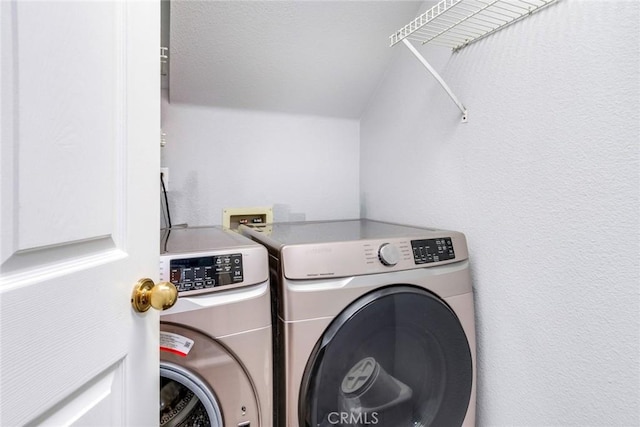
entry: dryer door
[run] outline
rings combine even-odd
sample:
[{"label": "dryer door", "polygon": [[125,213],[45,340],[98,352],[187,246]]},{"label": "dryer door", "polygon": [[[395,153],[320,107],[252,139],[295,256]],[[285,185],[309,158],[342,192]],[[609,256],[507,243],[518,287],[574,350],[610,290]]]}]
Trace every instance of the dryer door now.
[{"label": "dryer door", "polygon": [[301,386],[299,413],[301,426],[364,426],[371,425],[401,427],[408,426],[461,426],[469,405],[473,379],[472,358],[467,339],[459,320],[446,303],[424,290],[404,285],[398,285],[377,290],[364,296],[349,306],[334,320],[316,346],[307,365]]}]

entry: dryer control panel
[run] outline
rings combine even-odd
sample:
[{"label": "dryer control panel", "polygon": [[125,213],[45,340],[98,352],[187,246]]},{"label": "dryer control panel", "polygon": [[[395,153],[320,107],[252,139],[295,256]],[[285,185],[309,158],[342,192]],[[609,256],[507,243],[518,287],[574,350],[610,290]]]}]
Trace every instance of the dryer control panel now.
[{"label": "dryer control panel", "polygon": [[216,287],[241,283],[243,279],[242,253],[235,253],[233,254],[227,254],[186,258],[175,258],[170,260],[169,271],[169,279],[181,293],[193,291],[200,291]]},{"label": "dryer control panel", "polygon": [[412,240],[411,242],[415,264],[422,264],[455,259],[455,255],[451,237],[444,237],[442,238],[419,240]]}]

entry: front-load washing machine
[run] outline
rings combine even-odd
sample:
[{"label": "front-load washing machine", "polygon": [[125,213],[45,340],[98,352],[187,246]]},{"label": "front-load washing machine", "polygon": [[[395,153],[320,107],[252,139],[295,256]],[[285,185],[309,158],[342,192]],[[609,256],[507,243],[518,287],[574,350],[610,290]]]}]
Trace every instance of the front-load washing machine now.
[{"label": "front-load washing machine", "polygon": [[411,227],[368,220],[274,223],[267,228],[242,226],[241,232],[266,246],[269,251],[275,302],[274,370],[275,374],[276,423],[279,427],[356,426],[376,425],[385,427],[444,426],[473,426],[475,422],[475,353],[474,304],[465,236],[459,232]]},{"label": "front-load washing machine", "polygon": [[272,398],[272,336],[269,279],[267,253],[264,247],[235,232],[216,227],[170,228],[161,232],[160,280],[172,282],[178,289],[179,298],[174,306],[160,314],[160,426],[269,427],[273,425]]}]

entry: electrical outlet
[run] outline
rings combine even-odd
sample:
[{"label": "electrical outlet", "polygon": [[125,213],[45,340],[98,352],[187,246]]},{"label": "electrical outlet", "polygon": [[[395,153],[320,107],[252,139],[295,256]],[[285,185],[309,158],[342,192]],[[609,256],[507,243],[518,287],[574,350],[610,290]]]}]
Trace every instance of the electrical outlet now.
[{"label": "electrical outlet", "polygon": [[167,167],[161,167],[160,170],[162,178],[162,181],[164,185],[164,189],[165,191],[169,191],[169,168]]}]

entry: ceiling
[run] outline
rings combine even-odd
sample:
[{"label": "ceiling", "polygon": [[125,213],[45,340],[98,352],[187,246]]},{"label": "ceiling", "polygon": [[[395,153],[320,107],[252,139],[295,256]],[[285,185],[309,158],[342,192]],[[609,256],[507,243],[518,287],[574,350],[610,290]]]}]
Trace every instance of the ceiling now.
[{"label": "ceiling", "polygon": [[359,118],[373,95],[398,47],[390,49],[388,36],[418,15],[422,1],[326,1],[175,1],[170,2],[170,54],[169,101],[215,107],[256,110],[346,118]]}]

